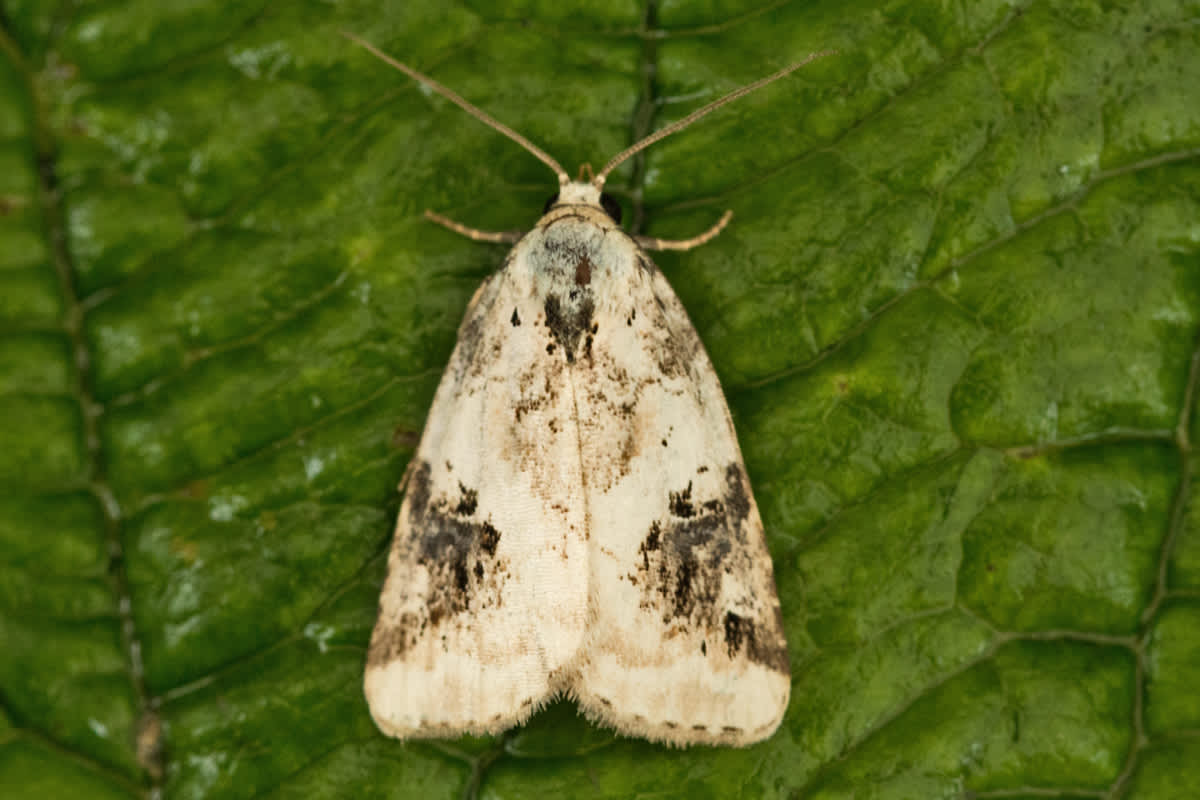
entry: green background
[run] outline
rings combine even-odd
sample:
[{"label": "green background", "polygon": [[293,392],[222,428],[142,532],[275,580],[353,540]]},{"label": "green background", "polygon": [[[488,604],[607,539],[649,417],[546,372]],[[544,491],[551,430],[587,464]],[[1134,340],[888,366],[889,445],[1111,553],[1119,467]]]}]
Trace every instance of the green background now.
[{"label": "green background", "polygon": [[[1169,798],[1200,796],[1200,508],[1194,507],[1200,272],[1200,4],[1160,2],[626,2],[461,4],[238,0],[0,0],[0,797],[480,797]],[[555,184],[549,170],[511,143],[347,43],[337,31],[351,29],[459,91],[548,150],[573,172],[726,92],[820,48],[840,51],[653,148],[611,179],[632,231],[691,236],[732,208],[732,226],[705,248],[657,258],[692,315],[727,390],[774,555],[793,664],[793,700],[778,735],[751,749],[666,749],[590,727],[563,702],[501,738],[400,744],[375,732],[359,686],[402,477],[469,295],[505,254],[425,223],[425,207],[487,229],[529,228]]]}]

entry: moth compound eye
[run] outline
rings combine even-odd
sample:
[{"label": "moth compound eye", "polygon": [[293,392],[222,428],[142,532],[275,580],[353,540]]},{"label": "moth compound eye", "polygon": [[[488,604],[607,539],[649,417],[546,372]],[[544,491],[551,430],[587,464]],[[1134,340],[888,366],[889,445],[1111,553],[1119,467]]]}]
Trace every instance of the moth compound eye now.
[{"label": "moth compound eye", "polygon": [[559,197],[559,193],[556,193],[549,198],[546,202],[543,209],[543,214],[547,213],[554,205],[558,201]]},{"label": "moth compound eye", "polygon": [[620,205],[612,196],[607,193],[602,193],[600,199],[601,205],[604,210],[616,224],[620,224],[622,216],[622,210]]}]

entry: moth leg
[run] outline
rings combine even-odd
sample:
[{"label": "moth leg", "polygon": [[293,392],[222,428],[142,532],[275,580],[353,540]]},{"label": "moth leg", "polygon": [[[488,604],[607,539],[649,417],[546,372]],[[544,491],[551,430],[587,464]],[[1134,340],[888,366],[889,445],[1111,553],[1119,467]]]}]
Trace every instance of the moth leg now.
[{"label": "moth leg", "polygon": [[650,250],[674,250],[685,251],[702,245],[713,239],[726,227],[732,216],[732,211],[727,210],[722,216],[710,229],[696,236],[686,239],[678,240],[639,236],[633,237],[642,248]]},{"label": "moth leg", "polygon": [[491,232],[478,230],[461,224],[430,210],[426,210],[424,214],[425,218],[445,227],[454,232],[476,241],[496,243],[514,243],[520,240],[525,233],[518,231]]}]

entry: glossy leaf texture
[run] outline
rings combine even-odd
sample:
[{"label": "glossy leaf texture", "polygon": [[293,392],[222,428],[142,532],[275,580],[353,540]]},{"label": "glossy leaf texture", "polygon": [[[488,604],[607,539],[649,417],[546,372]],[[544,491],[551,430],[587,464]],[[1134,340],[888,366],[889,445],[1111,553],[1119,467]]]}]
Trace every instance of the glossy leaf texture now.
[{"label": "glossy leaf texture", "polygon": [[[436,797],[1173,798],[1200,795],[1200,511],[1195,453],[1200,274],[1200,7],[1195,3],[659,0],[655,2],[515,3],[1,0],[0,14],[0,796],[130,798]],[[688,237],[732,208],[731,227],[705,248],[657,258],[688,308],[726,387],[774,555],[793,664],[793,700],[779,734],[752,749],[671,750],[590,727],[563,701],[503,737],[403,744],[381,737],[369,719],[359,685],[402,479],[469,296],[505,255],[424,222],[426,207],[484,229],[528,228],[555,187],[552,175],[527,153],[349,44],[338,31],[353,30],[460,92],[568,164],[601,163],[635,138],[816,49],[839,51],[626,163],[610,181],[631,231]]]}]

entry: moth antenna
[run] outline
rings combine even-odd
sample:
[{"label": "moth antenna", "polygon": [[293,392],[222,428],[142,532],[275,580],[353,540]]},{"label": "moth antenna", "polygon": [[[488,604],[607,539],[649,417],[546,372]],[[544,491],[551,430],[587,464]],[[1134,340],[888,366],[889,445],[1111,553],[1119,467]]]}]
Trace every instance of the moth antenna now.
[{"label": "moth antenna", "polygon": [[836,54],[837,50],[825,50],[812,53],[804,59],[750,84],[733,91],[695,111],[684,118],[644,138],[613,157],[598,173],[593,182],[597,188],[602,188],[609,173],[624,161],[644,149],[666,137],[683,129],[717,109],[786,76],[819,58]]},{"label": "moth antenna", "polygon": [[453,91],[434,80],[386,54],[369,42],[349,31],[341,31],[341,35],[366,50],[379,59],[417,81],[424,84],[438,94],[457,105],[468,113],[488,126],[514,141],[548,166],[554,171],[561,186],[569,182],[569,177],[561,165],[548,154],[520,134],[472,104]]}]

